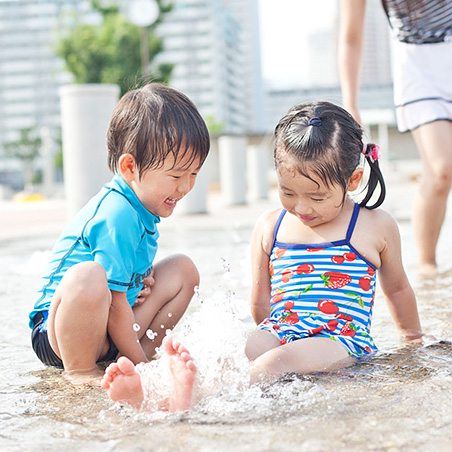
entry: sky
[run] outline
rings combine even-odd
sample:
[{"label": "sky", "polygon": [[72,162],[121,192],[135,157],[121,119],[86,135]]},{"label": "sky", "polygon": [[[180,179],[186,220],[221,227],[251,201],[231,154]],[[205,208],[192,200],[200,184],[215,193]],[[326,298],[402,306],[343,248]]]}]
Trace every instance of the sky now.
[{"label": "sky", "polygon": [[303,53],[307,46],[306,39],[309,32],[323,28],[329,27],[336,11],[337,0],[259,0],[260,15],[262,63],[264,81],[268,81],[272,84],[282,83],[287,84],[297,84],[303,81],[306,76],[303,65]]}]

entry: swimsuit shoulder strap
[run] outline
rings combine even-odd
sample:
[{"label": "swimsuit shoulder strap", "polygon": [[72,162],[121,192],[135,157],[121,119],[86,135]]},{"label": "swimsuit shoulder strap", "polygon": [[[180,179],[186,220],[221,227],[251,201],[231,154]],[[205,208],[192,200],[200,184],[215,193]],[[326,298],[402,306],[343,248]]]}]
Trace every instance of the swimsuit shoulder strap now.
[{"label": "swimsuit shoulder strap", "polygon": [[349,242],[352,236],[356,223],[359,214],[359,210],[360,208],[359,204],[355,203],[354,208],[350,222],[348,228],[346,236],[346,241]]},{"label": "swimsuit shoulder strap", "polygon": [[277,235],[281,222],[287,211],[285,210],[287,209],[282,209],[282,210],[276,222],[274,231],[273,238],[272,248],[274,247],[276,240]]}]

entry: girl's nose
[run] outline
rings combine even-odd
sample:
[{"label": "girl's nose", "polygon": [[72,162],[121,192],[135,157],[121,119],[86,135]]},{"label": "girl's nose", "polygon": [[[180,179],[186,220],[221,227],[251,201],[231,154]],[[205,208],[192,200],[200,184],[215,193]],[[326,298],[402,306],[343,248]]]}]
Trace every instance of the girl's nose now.
[{"label": "girl's nose", "polygon": [[297,201],[295,208],[296,212],[301,215],[307,215],[311,213],[312,213],[312,209],[308,203],[304,200],[301,199]]}]

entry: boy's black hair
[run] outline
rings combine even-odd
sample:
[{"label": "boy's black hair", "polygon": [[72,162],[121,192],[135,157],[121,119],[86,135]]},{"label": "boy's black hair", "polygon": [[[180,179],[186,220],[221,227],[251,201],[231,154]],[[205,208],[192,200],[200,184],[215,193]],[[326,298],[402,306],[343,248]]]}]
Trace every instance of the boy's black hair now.
[{"label": "boy's black hair", "polygon": [[117,166],[119,159],[122,154],[130,153],[134,156],[140,175],[147,169],[156,169],[162,167],[168,155],[173,155],[175,162],[187,157],[186,166],[190,166],[196,158],[200,158],[200,167],[204,162],[209,152],[210,144],[209,134],[205,123],[192,101],[185,95],[174,89],[159,83],[151,83],[140,88],[129,91],[120,99],[113,112],[107,132],[108,166],[113,172],[117,170]]},{"label": "boy's black hair", "polygon": [[[315,174],[328,186],[339,184],[343,190],[343,201],[346,196],[350,178],[355,169],[359,166],[364,144],[362,140],[363,132],[362,128],[346,110],[329,102],[307,102],[292,107],[275,128],[275,139],[274,158],[276,169],[281,162],[285,155],[291,155],[297,162],[297,169],[300,174],[313,180],[308,174]],[[370,209],[378,208],[383,202],[385,197],[385,184],[380,170],[378,161],[366,156],[366,160],[370,166],[370,175],[367,183],[365,196],[359,205]],[[381,191],[376,202],[371,206],[366,206],[379,183]],[[370,143],[366,147],[371,150],[374,145]]]}]

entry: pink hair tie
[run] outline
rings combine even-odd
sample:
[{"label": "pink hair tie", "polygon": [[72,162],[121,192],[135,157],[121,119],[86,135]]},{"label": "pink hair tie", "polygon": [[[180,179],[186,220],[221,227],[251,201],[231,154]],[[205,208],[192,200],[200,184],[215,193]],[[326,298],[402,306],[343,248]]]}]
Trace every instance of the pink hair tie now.
[{"label": "pink hair tie", "polygon": [[369,150],[368,148],[368,144],[364,143],[363,144],[362,154],[366,157],[373,163],[378,160],[379,160],[380,156],[379,146],[377,145],[372,146]]}]

